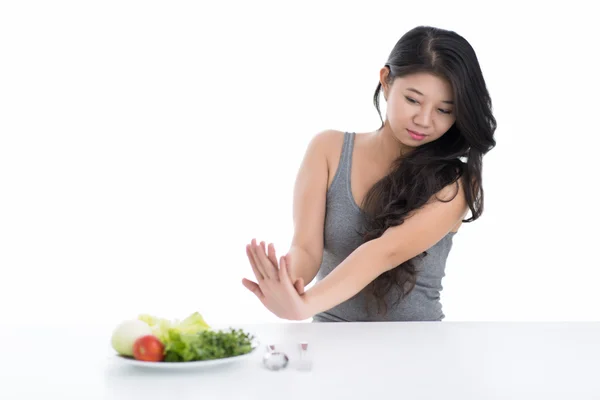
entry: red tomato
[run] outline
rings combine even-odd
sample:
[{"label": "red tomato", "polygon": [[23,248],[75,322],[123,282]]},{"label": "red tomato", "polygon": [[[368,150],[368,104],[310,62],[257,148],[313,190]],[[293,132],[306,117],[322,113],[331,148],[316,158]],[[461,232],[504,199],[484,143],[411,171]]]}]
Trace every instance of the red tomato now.
[{"label": "red tomato", "polygon": [[150,335],[146,335],[139,338],[134,342],[133,351],[134,358],[141,361],[154,361],[152,362],[162,361],[164,357],[164,346],[156,336]]}]

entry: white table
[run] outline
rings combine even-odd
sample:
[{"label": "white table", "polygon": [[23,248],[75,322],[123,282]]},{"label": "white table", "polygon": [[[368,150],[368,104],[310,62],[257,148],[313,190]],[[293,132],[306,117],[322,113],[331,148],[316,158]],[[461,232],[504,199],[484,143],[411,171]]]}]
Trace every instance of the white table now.
[{"label": "white table", "polygon": [[[17,330],[5,325],[0,332],[3,348],[0,365],[0,398],[5,400],[42,398],[87,400],[96,399],[239,399],[478,399],[600,399],[600,322],[531,323],[467,322],[412,322],[408,323],[291,323],[235,326],[255,333],[262,343],[273,343],[289,352],[291,363],[286,370],[275,372],[264,369],[261,364],[262,349],[244,362],[207,369],[169,371],[144,369],[116,364],[109,343],[112,326],[99,329],[35,327]],[[296,349],[298,341],[308,341],[314,368],[308,372],[295,369]]]}]

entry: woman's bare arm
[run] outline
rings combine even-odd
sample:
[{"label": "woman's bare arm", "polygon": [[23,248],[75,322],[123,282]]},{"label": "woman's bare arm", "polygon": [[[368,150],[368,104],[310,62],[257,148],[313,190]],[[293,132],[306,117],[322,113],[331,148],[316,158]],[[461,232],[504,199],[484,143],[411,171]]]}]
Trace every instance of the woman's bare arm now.
[{"label": "woman's bare arm", "polygon": [[308,146],[297,175],[294,188],[293,203],[293,214],[294,232],[292,242],[288,253],[289,269],[293,281],[301,278],[304,285],[308,285],[315,277],[321,265],[324,243],[324,225],[326,202],[326,197],[329,175],[327,157],[328,151],[336,142],[337,131],[323,131],[313,137]]},{"label": "woman's bare arm", "polygon": [[303,295],[311,315],[328,310],[352,297],[383,273],[412,258],[432,247],[454,228],[457,223],[466,215],[468,209],[462,186],[454,184],[447,187],[436,195],[441,198],[455,197],[450,201],[446,202],[436,201],[434,195],[430,202],[422,208],[416,211],[400,225],[388,228],[381,237],[365,243],[358,248],[352,253],[326,277],[315,285]]}]

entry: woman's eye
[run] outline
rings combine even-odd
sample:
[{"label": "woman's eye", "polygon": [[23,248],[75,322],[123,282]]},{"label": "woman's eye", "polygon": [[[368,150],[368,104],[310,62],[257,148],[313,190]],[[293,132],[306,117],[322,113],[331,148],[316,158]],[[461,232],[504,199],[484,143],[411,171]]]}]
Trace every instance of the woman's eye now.
[{"label": "woman's eye", "polygon": [[[405,96],[406,101],[412,104],[419,104],[419,102],[411,97]],[[452,110],[444,109],[438,109],[439,112],[443,114],[452,114]]]}]

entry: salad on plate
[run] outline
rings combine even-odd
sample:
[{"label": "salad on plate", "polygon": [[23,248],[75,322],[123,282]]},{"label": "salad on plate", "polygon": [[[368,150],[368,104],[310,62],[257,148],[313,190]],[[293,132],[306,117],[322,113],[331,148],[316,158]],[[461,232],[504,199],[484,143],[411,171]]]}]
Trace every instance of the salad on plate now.
[{"label": "salad on plate", "polygon": [[165,319],[146,314],[139,315],[137,319],[126,320],[119,324],[113,332],[111,339],[112,348],[123,358],[134,361],[164,364],[222,360],[247,355],[256,348],[255,337],[242,329],[214,330],[207,324],[200,313],[194,312],[182,321]]}]

